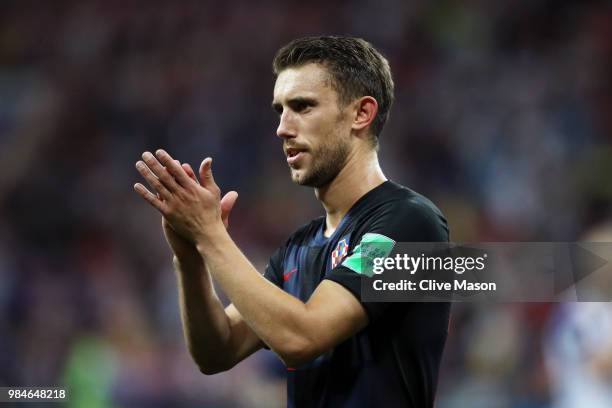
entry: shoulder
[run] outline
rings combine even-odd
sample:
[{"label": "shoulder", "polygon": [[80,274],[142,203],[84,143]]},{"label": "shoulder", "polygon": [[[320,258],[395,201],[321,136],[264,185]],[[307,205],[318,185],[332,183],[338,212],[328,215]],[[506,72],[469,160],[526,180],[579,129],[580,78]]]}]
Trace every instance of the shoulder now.
[{"label": "shoulder", "polygon": [[391,182],[385,196],[371,212],[366,223],[366,229],[373,230],[387,231],[393,234],[396,241],[448,241],[449,230],[447,221],[440,209],[428,198],[417,192],[396,183]]},{"label": "shoulder", "polygon": [[399,215],[414,217],[416,217],[424,221],[441,222],[442,220],[445,225],[446,224],[446,220],[440,209],[429,199],[421,194],[414,191],[406,187],[400,186],[401,189],[396,200],[391,203],[391,207]]}]

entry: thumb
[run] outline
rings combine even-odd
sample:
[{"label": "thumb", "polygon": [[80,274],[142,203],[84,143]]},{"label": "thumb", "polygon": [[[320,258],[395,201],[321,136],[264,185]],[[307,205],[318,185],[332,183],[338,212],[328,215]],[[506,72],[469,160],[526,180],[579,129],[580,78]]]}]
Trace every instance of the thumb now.
[{"label": "thumb", "polygon": [[201,185],[205,187],[205,188],[209,188],[215,185],[214,179],[213,177],[211,168],[212,164],[212,158],[208,157],[202,161],[199,169],[199,173],[201,182]]},{"label": "thumb", "polygon": [[221,200],[220,204],[221,208],[221,217],[226,229],[229,225],[229,216],[236,202],[239,194],[235,191],[231,191],[226,193]]}]

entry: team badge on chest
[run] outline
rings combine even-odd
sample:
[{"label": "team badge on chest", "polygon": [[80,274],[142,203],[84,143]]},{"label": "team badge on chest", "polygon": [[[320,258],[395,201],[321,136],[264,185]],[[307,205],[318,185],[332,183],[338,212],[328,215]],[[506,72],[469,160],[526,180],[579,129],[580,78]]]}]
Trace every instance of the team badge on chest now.
[{"label": "team badge on chest", "polygon": [[340,240],[338,244],[332,253],[331,260],[331,269],[335,268],[344,258],[348,252],[348,248],[347,239],[345,238]]}]

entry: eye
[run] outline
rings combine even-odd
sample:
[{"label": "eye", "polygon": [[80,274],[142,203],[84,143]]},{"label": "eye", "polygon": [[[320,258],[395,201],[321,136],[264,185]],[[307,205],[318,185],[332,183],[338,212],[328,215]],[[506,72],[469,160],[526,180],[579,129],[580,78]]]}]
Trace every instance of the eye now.
[{"label": "eye", "polygon": [[283,109],[281,104],[274,104],[273,103],[272,108],[280,117],[281,113],[282,115]]},{"label": "eye", "polygon": [[300,101],[301,102],[296,102],[296,104],[294,106],[294,110],[297,112],[301,112],[303,111],[310,106],[306,102]]},{"label": "eye", "polygon": [[307,112],[310,108],[315,106],[316,104],[314,100],[304,98],[300,98],[298,99],[292,100],[289,104],[292,110],[298,113],[302,113]]}]

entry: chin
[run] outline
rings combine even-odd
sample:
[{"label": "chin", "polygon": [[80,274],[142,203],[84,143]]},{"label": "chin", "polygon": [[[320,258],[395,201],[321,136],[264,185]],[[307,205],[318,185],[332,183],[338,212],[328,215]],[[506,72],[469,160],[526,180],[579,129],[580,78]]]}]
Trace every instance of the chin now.
[{"label": "chin", "polygon": [[292,170],[291,173],[291,178],[293,182],[300,185],[304,185],[304,182],[308,180],[306,176],[303,172],[299,171]]},{"label": "chin", "polygon": [[293,181],[297,183],[300,180],[304,179],[306,175],[306,170],[302,167],[296,168],[289,166],[288,167],[290,174],[290,176]]},{"label": "chin", "polygon": [[290,168],[290,176],[293,183],[300,185],[307,185],[308,179],[308,174],[302,169],[297,170],[292,168]]},{"label": "chin", "polygon": [[316,188],[321,188],[328,184],[334,179],[338,172],[332,174],[323,172],[311,171],[307,171],[310,169],[303,168],[295,169],[290,167],[290,173],[292,181],[298,185]]}]

